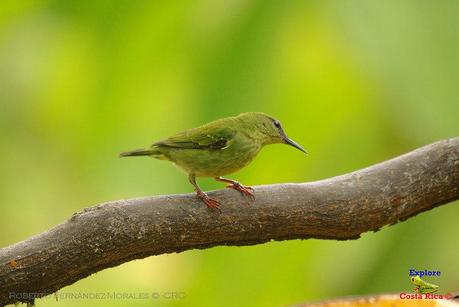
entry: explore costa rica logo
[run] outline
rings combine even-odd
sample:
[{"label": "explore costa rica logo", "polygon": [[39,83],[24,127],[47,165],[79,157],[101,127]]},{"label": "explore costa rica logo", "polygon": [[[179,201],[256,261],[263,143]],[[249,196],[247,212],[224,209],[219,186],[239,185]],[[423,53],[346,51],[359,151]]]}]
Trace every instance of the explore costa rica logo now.
[{"label": "explore costa rica logo", "polygon": [[413,289],[414,293],[400,293],[400,299],[452,299],[453,295],[451,293],[443,294],[436,294],[440,286],[426,281],[421,278],[425,276],[439,277],[442,273],[440,271],[436,271],[424,270],[418,271],[411,268],[409,270],[410,282],[416,287]]}]

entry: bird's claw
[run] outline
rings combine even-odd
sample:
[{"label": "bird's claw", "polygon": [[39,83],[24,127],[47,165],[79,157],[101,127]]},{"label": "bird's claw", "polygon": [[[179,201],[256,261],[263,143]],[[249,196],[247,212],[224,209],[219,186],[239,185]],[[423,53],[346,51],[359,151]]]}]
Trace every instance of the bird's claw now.
[{"label": "bird's claw", "polygon": [[215,209],[220,210],[220,203],[216,200],[209,197],[206,193],[202,192],[197,192],[197,194],[198,198],[202,200],[206,205],[207,207],[211,209]]},{"label": "bird's claw", "polygon": [[236,182],[227,186],[227,188],[230,188],[238,191],[242,194],[249,197],[253,200],[255,199],[254,193],[254,189],[252,187],[248,186],[244,186],[237,182]]}]

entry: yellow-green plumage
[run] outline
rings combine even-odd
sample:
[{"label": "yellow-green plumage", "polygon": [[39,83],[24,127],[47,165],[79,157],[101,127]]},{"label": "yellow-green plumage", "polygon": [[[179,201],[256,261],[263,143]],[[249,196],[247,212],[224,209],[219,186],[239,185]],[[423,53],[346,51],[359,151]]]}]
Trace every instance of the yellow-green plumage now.
[{"label": "yellow-green plumage", "polygon": [[149,148],[136,150],[120,154],[120,156],[150,156],[158,159],[171,161],[190,175],[190,181],[198,188],[194,181],[194,177],[218,177],[232,173],[248,165],[256,156],[264,145],[276,143],[286,143],[304,151],[300,146],[288,138],[277,120],[263,113],[252,112],[242,114],[238,116],[220,119],[196,128],[187,130],[165,139],[154,143]]}]

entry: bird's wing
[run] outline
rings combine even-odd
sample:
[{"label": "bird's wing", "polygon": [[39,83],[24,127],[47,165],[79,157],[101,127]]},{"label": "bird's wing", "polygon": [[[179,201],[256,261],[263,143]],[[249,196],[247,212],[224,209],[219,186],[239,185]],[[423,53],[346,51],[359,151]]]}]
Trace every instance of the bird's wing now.
[{"label": "bird's wing", "polygon": [[192,129],[179,133],[164,140],[154,143],[153,146],[159,146],[170,147],[180,149],[198,149],[202,150],[217,149],[221,149],[227,147],[229,143],[234,137],[236,133],[234,129],[227,127],[208,127],[204,128],[198,128]]}]

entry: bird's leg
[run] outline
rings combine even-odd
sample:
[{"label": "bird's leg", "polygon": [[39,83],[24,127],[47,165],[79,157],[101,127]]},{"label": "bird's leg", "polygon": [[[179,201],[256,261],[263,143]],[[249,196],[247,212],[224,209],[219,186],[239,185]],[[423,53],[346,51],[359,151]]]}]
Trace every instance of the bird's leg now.
[{"label": "bird's leg", "polygon": [[196,182],[196,179],[194,174],[189,174],[189,180],[190,182],[195,188],[196,193],[199,199],[200,199],[206,204],[208,208],[215,209],[219,209],[219,205],[220,205],[218,201],[209,197],[206,193],[202,191]]},{"label": "bird's leg", "polygon": [[227,185],[227,188],[235,189],[244,195],[248,196],[254,199],[255,197],[254,198],[253,188],[248,186],[244,186],[237,181],[220,177],[216,177],[215,180],[222,182],[229,183],[229,185]]}]

